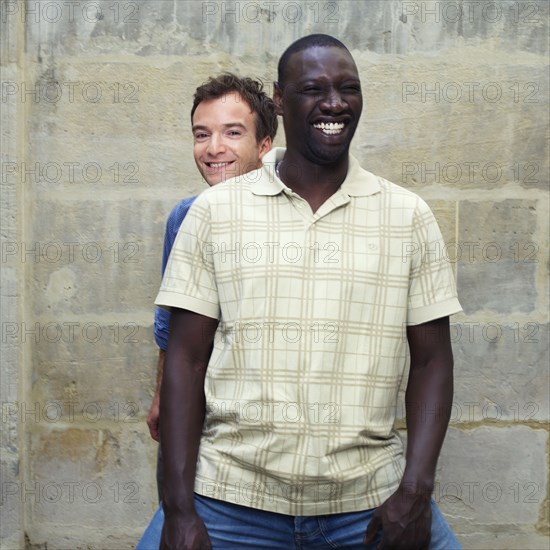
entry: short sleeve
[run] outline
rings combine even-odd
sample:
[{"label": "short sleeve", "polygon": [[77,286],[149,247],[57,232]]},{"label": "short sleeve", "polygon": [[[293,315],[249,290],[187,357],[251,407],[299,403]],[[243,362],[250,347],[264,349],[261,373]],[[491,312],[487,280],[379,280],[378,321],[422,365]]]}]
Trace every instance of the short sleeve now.
[{"label": "short sleeve", "polygon": [[432,212],[426,203],[420,199],[413,216],[413,239],[403,247],[404,254],[410,255],[411,266],[409,286],[407,324],[416,325],[460,312],[462,309],[457,297],[457,290],[451,263],[445,255],[445,244],[437,222]]},{"label": "short sleeve", "polygon": [[159,292],[155,301],[155,305],[174,307],[185,309],[213,318],[220,318],[220,309],[217,288],[212,260],[212,254],[208,253],[211,241],[210,210],[208,203],[204,198],[200,197],[192,206],[183,221],[175,240],[166,268]]}]

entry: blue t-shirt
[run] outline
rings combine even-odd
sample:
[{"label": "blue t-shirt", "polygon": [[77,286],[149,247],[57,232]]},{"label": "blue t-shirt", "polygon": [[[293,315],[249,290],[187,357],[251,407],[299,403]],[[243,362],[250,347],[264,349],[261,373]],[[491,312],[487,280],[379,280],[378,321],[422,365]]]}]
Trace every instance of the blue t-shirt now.
[{"label": "blue t-shirt", "polygon": [[[172,211],[169,216],[166,225],[164,241],[162,264],[162,274],[163,276],[168,260],[169,256],[180,226],[190,207],[196,198],[195,196],[181,200]],[[170,312],[164,309],[157,307],[155,311],[154,328],[154,332],[155,340],[159,348],[165,351],[167,347],[169,331]]]}]

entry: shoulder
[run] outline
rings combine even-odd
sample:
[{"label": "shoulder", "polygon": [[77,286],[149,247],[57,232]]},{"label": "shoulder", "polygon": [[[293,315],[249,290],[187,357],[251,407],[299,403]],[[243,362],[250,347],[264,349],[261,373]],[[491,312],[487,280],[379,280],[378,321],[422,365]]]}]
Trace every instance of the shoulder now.
[{"label": "shoulder", "polygon": [[375,176],[378,181],[382,195],[387,202],[388,206],[396,208],[401,208],[414,211],[418,213],[431,212],[431,210],[429,206],[422,197],[412,191],[379,176]]},{"label": "shoulder", "polygon": [[431,225],[435,220],[432,210],[426,202],[417,194],[380,176],[374,174],[355,164],[351,189],[357,193],[357,205],[371,211],[378,211],[383,222],[395,227],[411,229],[418,226]]},{"label": "shoulder", "polygon": [[342,185],[342,190],[352,196],[364,199],[369,202],[373,199],[380,202],[380,207],[399,207],[408,209],[415,208],[423,202],[419,196],[412,192],[382,177],[372,173],[362,167],[359,161],[352,155],[350,155],[348,173],[346,178]]}]

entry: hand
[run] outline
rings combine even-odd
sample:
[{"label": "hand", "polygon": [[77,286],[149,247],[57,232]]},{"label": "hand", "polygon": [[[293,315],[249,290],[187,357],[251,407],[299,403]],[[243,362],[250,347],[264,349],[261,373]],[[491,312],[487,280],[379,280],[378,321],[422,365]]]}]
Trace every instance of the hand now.
[{"label": "hand", "polygon": [[428,548],[431,537],[431,525],[432,519],[430,494],[422,493],[415,493],[401,487],[374,512],[373,518],[367,528],[364,540],[365,545],[370,544],[375,538],[378,530],[382,528],[382,539],[376,550],[423,550]]},{"label": "hand", "polygon": [[159,420],[159,414],[160,396],[159,392],[155,392],[147,417],[147,425],[148,425],[151,437],[158,442],[160,441]]},{"label": "hand", "polygon": [[211,550],[212,546],[205,526],[202,520],[196,512],[182,516],[178,515],[170,518],[165,517],[161,538],[160,550]]}]

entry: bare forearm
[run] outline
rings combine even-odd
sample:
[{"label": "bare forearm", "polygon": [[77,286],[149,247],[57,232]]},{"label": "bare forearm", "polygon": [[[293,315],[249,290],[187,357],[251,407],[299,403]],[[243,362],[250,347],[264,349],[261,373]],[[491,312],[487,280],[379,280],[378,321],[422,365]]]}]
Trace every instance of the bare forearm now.
[{"label": "bare forearm", "polygon": [[185,512],[193,509],[193,496],[197,457],[204,419],[205,400],[204,395],[204,380],[205,366],[190,363],[188,359],[183,359],[179,366],[191,375],[185,378],[171,375],[170,354],[168,356],[166,373],[162,380],[160,407],[160,429],[164,468],[164,482],[163,486],[165,511],[168,515],[172,509],[177,512]]},{"label": "bare forearm", "polygon": [[436,364],[432,364],[416,370],[412,375],[415,379],[406,394],[407,442],[406,464],[405,473],[403,477],[403,485],[409,486],[413,491],[417,490],[431,492],[433,488],[435,473],[437,462],[447,429],[451,411],[453,391],[452,371],[448,374],[449,369]]},{"label": "bare forearm", "polygon": [[[440,320],[436,331],[424,333],[423,338],[428,339],[428,343],[424,342],[415,348],[416,354],[411,347],[411,365],[406,394],[407,443],[406,466],[402,482],[403,488],[431,493],[433,487],[437,462],[447,429],[451,411],[453,395],[453,360],[448,331],[448,324]],[[436,349],[433,353],[424,354],[425,347]],[[435,342],[432,347],[429,343],[430,339]]]},{"label": "bare forearm", "polygon": [[209,318],[183,310],[175,310],[172,315],[169,341],[163,369],[160,398],[160,430],[164,467],[164,480],[163,484],[165,513],[168,517],[172,514],[185,514],[194,510],[193,500],[196,465],[205,414],[204,382],[211,351],[217,320]]}]

